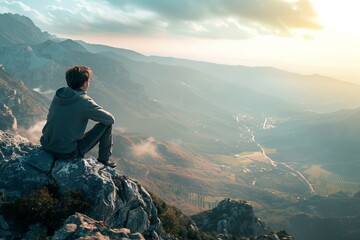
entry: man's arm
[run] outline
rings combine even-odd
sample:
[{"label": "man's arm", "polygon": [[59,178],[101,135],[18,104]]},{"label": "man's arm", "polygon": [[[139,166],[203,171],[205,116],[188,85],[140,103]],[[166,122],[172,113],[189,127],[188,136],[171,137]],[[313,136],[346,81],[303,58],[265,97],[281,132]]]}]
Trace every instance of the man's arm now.
[{"label": "man's arm", "polygon": [[105,110],[100,106],[96,104],[96,103],[93,99],[89,98],[88,100],[87,98],[87,105],[85,111],[88,118],[94,121],[102,123],[106,125],[110,125],[114,124],[115,120],[112,114],[109,112]]}]

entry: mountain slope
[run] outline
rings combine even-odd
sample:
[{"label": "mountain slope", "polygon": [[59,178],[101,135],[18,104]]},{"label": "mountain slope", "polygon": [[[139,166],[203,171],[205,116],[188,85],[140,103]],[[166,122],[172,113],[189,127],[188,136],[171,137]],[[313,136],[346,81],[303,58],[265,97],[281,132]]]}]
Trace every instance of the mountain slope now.
[{"label": "mountain slope", "polygon": [[27,128],[42,120],[46,117],[47,111],[46,107],[49,101],[38,93],[32,90],[25,86],[23,82],[20,81],[12,76],[2,68],[0,66],[0,103],[3,109],[7,111],[8,118],[13,124],[5,123],[8,121],[1,122],[1,128],[5,127],[5,129],[1,129],[6,131],[6,126],[10,126],[7,129],[14,129],[14,130],[18,127]]},{"label": "mountain slope", "polygon": [[16,14],[6,13],[4,14],[0,14],[0,47],[4,46],[8,46],[27,43],[28,44],[34,44],[42,42],[47,40],[53,38],[51,35],[46,32],[42,32],[39,28],[35,26],[33,22],[29,18]]}]

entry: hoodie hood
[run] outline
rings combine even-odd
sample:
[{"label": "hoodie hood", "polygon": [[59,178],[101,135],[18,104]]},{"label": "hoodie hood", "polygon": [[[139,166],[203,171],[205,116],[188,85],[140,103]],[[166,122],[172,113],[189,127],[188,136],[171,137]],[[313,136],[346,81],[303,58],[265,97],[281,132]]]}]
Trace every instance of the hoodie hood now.
[{"label": "hoodie hood", "polygon": [[55,95],[54,100],[55,101],[59,104],[69,104],[77,101],[81,99],[84,94],[85,96],[86,92],[81,89],[77,89],[75,90],[69,87],[64,87],[57,90]]}]

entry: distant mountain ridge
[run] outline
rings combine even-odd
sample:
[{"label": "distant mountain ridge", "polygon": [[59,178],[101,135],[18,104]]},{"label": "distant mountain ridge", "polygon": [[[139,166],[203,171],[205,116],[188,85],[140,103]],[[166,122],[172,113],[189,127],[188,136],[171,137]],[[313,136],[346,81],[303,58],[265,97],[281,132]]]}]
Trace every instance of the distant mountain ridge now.
[{"label": "distant mountain ridge", "polygon": [[330,77],[322,76],[317,74],[309,75],[296,74],[271,67],[250,67],[238,65],[228,65],[169,57],[149,56],[145,56],[132,51],[100,45],[82,43],[83,46],[90,51],[114,57],[116,55],[119,57],[124,57],[140,63],[156,63],[161,65],[177,67],[183,67],[184,70],[189,69],[204,73],[209,76],[219,79],[226,84],[232,84],[232,88],[245,88],[255,92],[255,94],[261,94],[281,100],[286,101],[290,104],[300,107],[306,110],[311,110],[323,112],[328,112],[335,111],[342,108],[352,108],[360,106],[360,99],[357,94],[360,90],[360,85],[342,81]]},{"label": "distant mountain ridge", "polygon": [[9,46],[19,44],[34,44],[39,43],[55,37],[46,32],[42,32],[29,18],[16,14],[8,13],[0,14],[0,47],[5,46]]}]

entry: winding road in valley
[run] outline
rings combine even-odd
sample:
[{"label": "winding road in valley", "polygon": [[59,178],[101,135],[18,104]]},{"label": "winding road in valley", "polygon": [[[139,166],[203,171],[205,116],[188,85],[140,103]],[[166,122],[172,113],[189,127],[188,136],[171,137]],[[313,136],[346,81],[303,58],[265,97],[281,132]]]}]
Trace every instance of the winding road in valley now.
[{"label": "winding road in valley", "polygon": [[[291,172],[295,174],[299,179],[301,181],[305,183],[309,189],[310,193],[315,193],[315,191],[312,185],[305,177],[302,173],[295,169],[285,163],[278,163],[270,158],[266,153],[265,149],[261,145],[261,144],[257,142],[254,134],[251,130],[251,129],[247,127],[248,131],[251,135],[251,141],[257,144],[257,145],[260,149],[264,158],[268,160],[271,165],[275,168],[279,168],[278,167],[279,164],[286,168]],[[264,122],[262,125],[263,129],[266,129],[266,125],[269,119],[265,118]]]},{"label": "winding road in valley", "polygon": [[[295,169],[285,163],[279,163],[283,166],[288,169],[292,172],[302,181],[308,186],[310,193],[315,193],[315,191],[312,185],[305,177],[302,173]],[[267,156],[264,148],[258,143],[257,144],[261,150],[263,155],[270,163],[273,167],[277,167],[278,163],[274,161],[268,156]]]}]

